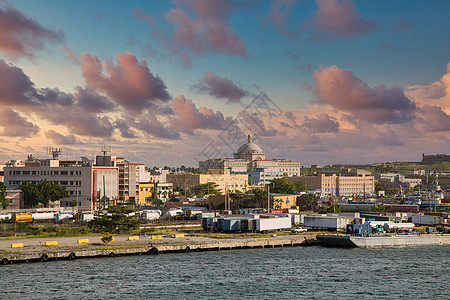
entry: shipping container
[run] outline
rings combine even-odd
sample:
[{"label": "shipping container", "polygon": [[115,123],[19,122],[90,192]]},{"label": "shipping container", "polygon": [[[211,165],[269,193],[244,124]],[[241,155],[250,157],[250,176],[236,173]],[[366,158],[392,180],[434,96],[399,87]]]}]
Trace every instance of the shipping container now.
[{"label": "shipping container", "polygon": [[0,220],[9,220],[13,218],[11,217],[13,217],[11,213],[4,213],[0,214]]},{"label": "shipping container", "polygon": [[331,217],[325,216],[318,215],[314,216],[306,216],[304,222],[304,226],[319,229],[342,229],[346,228],[346,225],[351,223],[354,219],[355,218],[343,217]]},{"label": "shipping container", "polygon": [[32,213],[32,218],[35,220],[54,220],[54,217],[55,213],[53,212],[39,212],[35,213]]},{"label": "shipping container", "polygon": [[145,211],[141,213],[140,218],[141,220],[146,221],[155,220],[160,218],[160,214],[158,212],[154,211]]},{"label": "shipping container", "polygon": [[54,219],[56,222],[60,222],[64,220],[73,220],[75,214],[73,213],[55,213],[54,215]]},{"label": "shipping container", "polygon": [[397,205],[392,205],[386,204],[385,206],[389,208],[389,212],[409,212],[418,213],[419,211],[419,205]]},{"label": "shipping container", "polygon": [[241,229],[241,219],[239,218],[224,218],[222,222],[221,223],[221,229],[224,231],[240,231]]},{"label": "shipping container", "polygon": [[422,215],[413,215],[412,218],[412,223],[414,223],[416,225],[433,225],[440,224],[441,222],[441,217],[436,216]]},{"label": "shipping container", "polygon": [[291,228],[291,217],[276,217],[274,218],[260,218],[255,220],[256,222],[256,231],[260,232],[264,232],[276,230],[281,230],[285,229],[287,230]]}]

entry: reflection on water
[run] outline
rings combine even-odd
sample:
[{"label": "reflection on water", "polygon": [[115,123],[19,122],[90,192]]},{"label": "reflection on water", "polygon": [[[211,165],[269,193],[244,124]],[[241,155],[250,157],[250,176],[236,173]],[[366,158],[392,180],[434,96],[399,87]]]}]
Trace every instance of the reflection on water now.
[{"label": "reflection on water", "polygon": [[42,298],[97,299],[126,299],[128,295],[134,299],[233,299],[237,298],[254,299],[292,299],[296,298],[325,299],[450,299],[447,290],[450,278],[450,246],[366,249],[347,249],[308,247],[285,248],[172,254],[155,256],[138,256],[86,259],[0,266],[1,286],[0,299]]}]

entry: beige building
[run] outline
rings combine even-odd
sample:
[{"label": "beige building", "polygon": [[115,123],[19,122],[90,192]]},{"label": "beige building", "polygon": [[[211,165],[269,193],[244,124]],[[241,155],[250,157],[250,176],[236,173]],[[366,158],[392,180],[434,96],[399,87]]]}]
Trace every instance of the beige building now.
[{"label": "beige building", "polygon": [[184,189],[190,189],[201,184],[204,184],[209,182],[213,182],[218,185],[217,187],[224,195],[228,189],[228,192],[235,192],[237,191],[246,192],[248,187],[248,174],[232,174],[229,169],[210,169],[204,174],[167,174],[167,182],[173,184],[173,188],[178,186]]},{"label": "beige building", "polygon": [[374,183],[374,176],[363,174],[356,176],[341,176],[334,174],[329,175],[323,174],[317,174],[319,175],[308,176],[292,177],[286,178],[293,182],[301,181],[305,183],[308,190],[313,190],[320,191],[322,195],[339,196],[345,196],[358,195],[371,194],[375,192]]},{"label": "beige building", "polygon": [[271,195],[274,199],[274,204],[273,202],[272,208],[283,209],[288,209],[292,207],[292,206],[296,206],[296,200],[300,195],[283,194],[271,193]]}]

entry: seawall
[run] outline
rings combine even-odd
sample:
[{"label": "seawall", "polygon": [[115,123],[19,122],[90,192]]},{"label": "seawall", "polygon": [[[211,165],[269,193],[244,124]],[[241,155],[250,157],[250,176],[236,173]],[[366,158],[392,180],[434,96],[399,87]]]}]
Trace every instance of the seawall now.
[{"label": "seawall", "polygon": [[108,244],[92,243],[88,243],[77,246],[35,246],[6,249],[0,250],[0,263],[5,264],[15,263],[42,262],[52,260],[70,260],[83,258],[102,257],[109,257],[129,255],[152,255],[168,253],[175,253],[197,251],[213,251],[264,248],[287,247],[317,245],[317,241],[314,236],[299,236],[294,236],[263,238],[258,238],[226,239],[220,240],[209,238],[186,238],[174,240],[164,239],[159,240],[145,239],[128,243],[121,242],[116,244],[112,243]]}]

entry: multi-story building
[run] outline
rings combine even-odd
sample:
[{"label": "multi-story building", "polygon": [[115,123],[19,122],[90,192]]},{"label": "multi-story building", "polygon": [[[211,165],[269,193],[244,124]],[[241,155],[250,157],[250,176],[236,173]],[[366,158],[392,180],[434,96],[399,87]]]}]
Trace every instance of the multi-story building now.
[{"label": "multi-story building", "polygon": [[157,182],[156,185],[158,196],[163,202],[165,202],[169,200],[173,194],[173,183],[167,182]]},{"label": "multi-story building", "polygon": [[147,200],[152,197],[152,188],[154,187],[154,183],[140,183],[139,186],[139,202],[137,202],[137,204],[142,205],[146,204],[151,201]]},{"label": "multi-story building", "polygon": [[116,168],[97,168],[88,158],[83,158],[82,161],[61,161],[57,159],[43,159],[31,162],[25,162],[24,166],[5,167],[5,184],[8,189],[16,189],[24,182],[29,182],[33,184],[38,184],[41,180],[46,180],[57,183],[65,187],[69,194],[69,198],[61,199],[61,206],[66,207],[71,206],[75,203],[79,210],[92,210],[96,208],[96,204],[103,195],[111,199],[117,198],[117,180],[118,174]]},{"label": "multi-story building", "polygon": [[146,169],[144,165],[131,163],[123,158],[124,157],[108,156],[105,151],[103,156],[97,156],[96,161],[96,166],[108,167],[112,167],[117,168],[118,172],[118,202],[132,202],[139,203],[139,176],[141,171]]},{"label": "multi-story building", "polygon": [[[235,158],[215,158],[199,162],[199,167],[201,172],[205,172],[209,169],[228,169],[235,173],[250,172],[258,173],[262,170],[268,173],[282,173],[285,177],[300,176],[300,163],[284,159],[266,159],[266,155],[258,145],[252,142],[252,138],[250,134],[248,137],[248,142],[244,144],[233,154]],[[254,178],[263,178],[256,175]]]},{"label": "multi-story building", "polygon": [[174,187],[178,186],[184,189],[190,189],[198,185],[203,184],[210,182],[217,184],[217,189],[221,191],[222,194],[226,193],[226,191],[230,192],[234,192],[238,191],[242,192],[246,192],[248,187],[248,177],[247,173],[231,173],[229,169],[210,169],[204,174],[167,174],[167,182],[172,183]]},{"label": "multi-story building", "polygon": [[318,174],[311,176],[287,177],[287,179],[293,182],[301,181],[305,183],[308,190],[320,191],[322,195],[333,196],[346,196],[357,195],[374,194],[374,176],[362,174],[357,176],[341,176],[334,174],[329,175],[325,174]]},{"label": "multi-story building", "polygon": [[24,207],[24,205],[23,194],[21,190],[6,190],[6,199],[7,199],[9,203],[7,208],[10,210],[16,210],[23,209]]}]

